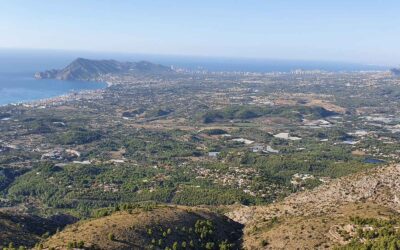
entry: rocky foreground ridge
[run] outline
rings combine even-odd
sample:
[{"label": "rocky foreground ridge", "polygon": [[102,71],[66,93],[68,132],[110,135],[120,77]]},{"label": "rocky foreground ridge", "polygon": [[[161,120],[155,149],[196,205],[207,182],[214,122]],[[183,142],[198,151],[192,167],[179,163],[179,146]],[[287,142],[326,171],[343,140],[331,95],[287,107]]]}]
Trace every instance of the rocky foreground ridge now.
[{"label": "rocky foreground ridge", "polygon": [[305,216],[319,214],[328,212],[333,208],[347,203],[360,202],[372,202],[395,210],[400,212],[400,165],[391,165],[393,166],[382,167],[341,178],[319,187],[315,189],[291,195],[281,202],[268,206],[264,206],[244,207],[228,213],[228,216],[236,221],[244,224],[257,221],[261,218],[277,217],[284,215]]},{"label": "rocky foreground ridge", "polygon": [[242,207],[225,214],[230,218],[245,225],[245,240],[244,245],[246,249],[291,249],[297,247],[301,249],[331,249],[344,244],[343,239],[333,237],[336,233],[331,229],[349,223],[349,217],[356,216],[377,218],[382,217],[398,216],[400,209],[400,165],[390,165],[392,166],[381,167],[334,180],[315,189],[291,195],[280,202],[267,206]]}]

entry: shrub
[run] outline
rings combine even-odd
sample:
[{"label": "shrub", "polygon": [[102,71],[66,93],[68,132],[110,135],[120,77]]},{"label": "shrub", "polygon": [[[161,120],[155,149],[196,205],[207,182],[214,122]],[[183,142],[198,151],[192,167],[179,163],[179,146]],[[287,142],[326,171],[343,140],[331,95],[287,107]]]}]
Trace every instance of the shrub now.
[{"label": "shrub", "polygon": [[108,235],[108,239],[111,241],[114,241],[115,239],[115,235],[113,233],[109,233]]}]

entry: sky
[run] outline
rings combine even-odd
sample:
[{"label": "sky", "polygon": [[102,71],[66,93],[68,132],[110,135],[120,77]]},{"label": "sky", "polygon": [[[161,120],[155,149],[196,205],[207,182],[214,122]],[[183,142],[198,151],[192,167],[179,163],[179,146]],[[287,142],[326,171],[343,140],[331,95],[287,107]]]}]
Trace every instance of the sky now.
[{"label": "sky", "polygon": [[371,64],[400,65],[400,0],[202,0],[49,0],[0,0],[0,48],[48,49],[158,54],[257,58],[359,62]]}]

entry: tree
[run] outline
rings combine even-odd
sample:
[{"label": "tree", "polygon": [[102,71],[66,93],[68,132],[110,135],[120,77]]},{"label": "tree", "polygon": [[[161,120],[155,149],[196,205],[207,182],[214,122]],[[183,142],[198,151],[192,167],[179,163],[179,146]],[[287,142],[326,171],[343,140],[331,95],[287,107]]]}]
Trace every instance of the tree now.
[{"label": "tree", "polygon": [[73,242],[68,242],[67,245],[67,249],[72,249],[74,246]]},{"label": "tree", "polygon": [[205,246],[205,249],[210,250],[212,250],[213,249],[215,244],[212,242],[207,242]]},{"label": "tree", "polygon": [[232,248],[233,246],[233,244],[228,243],[228,241],[226,240],[221,242],[220,242],[219,246],[219,250],[228,250]]},{"label": "tree", "polygon": [[77,245],[78,248],[84,248],[84,240],[83,242],[82,240],[78,242]]},{"label": "tree", "polygon": [[261,242],[261,246],[264,247],[268,245],[268,241],[265,239],[264,238]]}]

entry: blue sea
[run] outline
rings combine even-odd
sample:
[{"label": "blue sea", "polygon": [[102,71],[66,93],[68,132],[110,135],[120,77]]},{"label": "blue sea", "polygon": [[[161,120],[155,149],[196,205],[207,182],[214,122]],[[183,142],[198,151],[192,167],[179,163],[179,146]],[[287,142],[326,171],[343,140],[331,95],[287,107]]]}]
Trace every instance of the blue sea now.
[{"label": "blue sea", "polygon": [[0,105],[4,105],[14,103],[27,102],[47,98],[59,96],[65,94],[82,90],[92,90],[106,87],[106,84],[102,83],[97,83],[73,81],[43,80],[36,80],[34,77],[35,72],[56,68],[62,68],[70,62],[68,58],[53,56],[49,55],[48,57],[32,53],[11,53],[7,51],[0,51]]},{"label": "blue sea", "polygon": [[198,57],[176,56],[168,56],[137,54],[107,53],[98,53],[73,51],[25,50],[4,49],[0,49],[0,105],[30,101],[58,96],[74,91],[105,88],[107,84],[99,83],[95,83],[71,81],[43,80],[35,80],[33,76],[38,71],[63,68],[78,57],[83,57],[93,59],[114,59],[124,61],[136,61],[145,60],[170,66],[171,65],[193,70],[226,71],[272,72],[288,72],[295,69],[312,70],[316,69],[330,71],[349,71],[372,70],[387,70],[388,67],[373,65],[368,65],[334,62],[299,61],[279,60],[272,60],[229,58],[214,58]]}]

